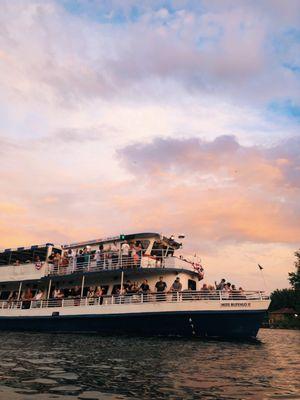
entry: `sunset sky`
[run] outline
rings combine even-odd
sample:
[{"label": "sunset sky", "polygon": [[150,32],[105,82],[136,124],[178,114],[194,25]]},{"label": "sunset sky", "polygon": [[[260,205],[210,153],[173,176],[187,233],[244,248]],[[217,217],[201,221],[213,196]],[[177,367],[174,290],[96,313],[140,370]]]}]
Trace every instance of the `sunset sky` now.
[{"label": "sunset sky", "polygon": [[288,287],[287,274],[293,270],[294,251],[299,248],[300,223],[300,9],[298,0],[147,1],[51,0],[0,0],[0,248],[49,242],[64,243],[123,233],[151,231],[167,234],[185,234],[185,252],[199,254],[206,272],[205,282],[210,283],[222,277],[250,289],[264,288],[256,263],[263,265],[268,289]]}]

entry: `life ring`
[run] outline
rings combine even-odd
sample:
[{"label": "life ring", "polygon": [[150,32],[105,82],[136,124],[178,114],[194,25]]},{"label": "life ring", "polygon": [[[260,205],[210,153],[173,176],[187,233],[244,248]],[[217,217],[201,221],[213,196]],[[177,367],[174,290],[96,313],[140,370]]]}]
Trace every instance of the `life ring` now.
[{"label": "life ring", "polygon": [[35,265],[36,270],[40,270],[42,268],[43,264],[42,262],[37,262]]}]

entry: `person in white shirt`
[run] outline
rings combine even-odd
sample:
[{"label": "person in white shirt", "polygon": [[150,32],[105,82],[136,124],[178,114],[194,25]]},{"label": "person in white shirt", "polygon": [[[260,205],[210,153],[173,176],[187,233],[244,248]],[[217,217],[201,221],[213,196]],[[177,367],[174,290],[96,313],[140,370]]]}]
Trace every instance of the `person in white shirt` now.
[{"label": "person in white shirt", "polygon": [[122,244],[121,248],[122,262],[122,266],[123,268],[127,268],[129,265],[129,253],[130,247],[127,241],[126,241]]},{"label": "person in white shirt", "polygon": [[111,255],[113,269],[118,263],[119,253],[119,247],[116,241],[114,241],[111,245]]}]

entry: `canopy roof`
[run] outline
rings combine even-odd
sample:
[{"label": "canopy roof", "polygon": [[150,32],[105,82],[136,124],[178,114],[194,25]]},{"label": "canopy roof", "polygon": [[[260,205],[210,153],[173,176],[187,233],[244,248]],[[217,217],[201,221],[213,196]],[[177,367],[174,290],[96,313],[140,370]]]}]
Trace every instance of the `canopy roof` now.
[{"label": "canopy roof", "polygon": [[50,243],[45,244],[28,246],[29,247],[22,247],[2,249],[0,251],[0,266],[3,265],[14,264],[17,260],[21,263],[29,262],[33,262],[38,255],[41,261],[45,261],[47,255],[48,247],[54,245]]},{"label": "canopy roof", "polygon": [[100,238],[92,240],[80,242],[77,242],[69,244],[64,244],[62,249],[76,248],[80,248],[80,247],[96,245],[102,243],[102,244],[116,241],[117,242],[138,240],[147,239],[159,239],[165,242],[170,246],[176,249],[182,245],[173,239],[165,237],[155,232],[145,232],[143,233],[125,234],[121,234],[117,236],[108,237],[104,238]]}]

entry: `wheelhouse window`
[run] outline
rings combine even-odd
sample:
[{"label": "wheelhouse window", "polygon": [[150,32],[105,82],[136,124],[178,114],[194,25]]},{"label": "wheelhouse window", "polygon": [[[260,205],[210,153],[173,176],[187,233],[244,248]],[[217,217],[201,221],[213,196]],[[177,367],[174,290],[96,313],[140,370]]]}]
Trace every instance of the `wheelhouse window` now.
[{"label": "wheelhouse window", "polygon": [[37,245],[29,247],[21,247],[14,249],[7,249],[0,251],[0,266],[9,265],[13,265],[17,266],[23,264],[38,262],[42,262],[46,261],[50,244],[48,245],[40,245],[42,246]]}]

